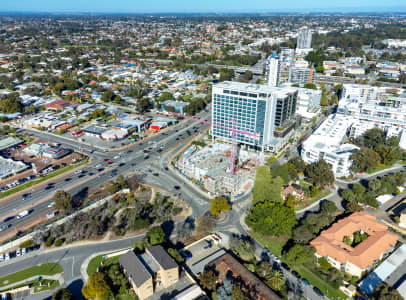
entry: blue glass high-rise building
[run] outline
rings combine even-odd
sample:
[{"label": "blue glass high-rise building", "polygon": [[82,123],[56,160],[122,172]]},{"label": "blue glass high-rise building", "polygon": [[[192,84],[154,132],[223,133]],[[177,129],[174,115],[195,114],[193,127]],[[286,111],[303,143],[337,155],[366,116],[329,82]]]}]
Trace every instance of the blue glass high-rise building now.
[{"label": "blue glass high-rise building", "polygon": [[223,82],[213,86],[212,99],[212,133],[214,137],[231,142],[233,135],[233,127],[236,131],[236,141],[241,144],[247,145],[260,150],[269,150],[274,140],[274,129],[278,127],[282,127],[285,123],[293,118],[296,110],[297,90],[293,88],[277,88],[264,85],[250,84],[235,82]]}]

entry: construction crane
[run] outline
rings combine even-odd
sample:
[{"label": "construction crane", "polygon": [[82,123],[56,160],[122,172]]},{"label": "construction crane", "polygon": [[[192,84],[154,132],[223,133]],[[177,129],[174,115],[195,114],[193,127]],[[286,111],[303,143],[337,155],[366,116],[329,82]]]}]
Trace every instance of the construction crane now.
[{"label": "construction crane", "polygon": [[169,114],[182,118],[193,120],[197,122],[204,123],[202,124],[212,125],[216,127],[228,130],[231,132],[232,140],[232,147],[230,165],[230,173],[235,176],[235,164],[237,148],[237,140],[236,142],[237,133],[245,135],[252,137],[254,137],[254,139],[259,139],[259,135],[256,133],[254,133],[242,130],[239,130],[235,128],[235,120],[231,120],[232,126],[232,128],[217,124],[213,124],[212,122],[195,117],[186,115],[181,113],[171,112],[169,112]]}]

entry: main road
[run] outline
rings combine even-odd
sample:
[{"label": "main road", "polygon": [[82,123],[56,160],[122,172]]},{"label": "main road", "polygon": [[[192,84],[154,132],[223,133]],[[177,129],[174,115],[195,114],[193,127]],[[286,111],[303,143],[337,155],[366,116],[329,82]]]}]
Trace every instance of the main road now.
[{"label": "main road", "polygon": [[[34,186],[7,198],[0,200],[0,220],[8,217],[7,223],[14,227],[24,220],[25,223],[29,219],[35,220],[41,214],[50,210],[54,193],[58,190],[64,190],[74,195],[89,187],[101,186],[118,175],[126,175],[132,173],[141,174],[140,178],[141,182],[159,187],[171,192],[186,201],[193,210],[193,214],[197,216],[203,214],[208,208],[208,199],[192,186],[188,184],[181,184],[182,180],[162,163],[167,162],[170,156],[184,146],[191,138],[207,129],[208,125],[191,120],[185,120],[166,131],[121,150],[102,151],[98,148],[83,144],[72,139],[68,139],[45,132],[35,131],[29,131],[29,133],[51,142],[61,144],[65,147],[80,151],[91,157],[91,162],[81,168],[83,173],[70,172],[55,179],[51,179],[45,183]],[[8,218],[28,208],[31,212],[29,216],[23,219]],[[198,117],[203,119],[208,118],[210,112],[204,111]],[[29,199],[23,199],[22,194],[29,194]]]}]

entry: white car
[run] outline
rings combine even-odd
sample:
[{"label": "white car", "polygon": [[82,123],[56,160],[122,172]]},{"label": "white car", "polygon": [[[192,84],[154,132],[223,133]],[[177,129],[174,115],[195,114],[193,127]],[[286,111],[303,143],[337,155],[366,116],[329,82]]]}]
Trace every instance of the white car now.
[{"label": "white car", "polygon": [[5,258],[4,259],[4,254],[0,254],[0,262],[3,262]]},{"label": "white car", "polygon": [[17,249],[16,252],[16,256],[18,256],[16,257],[21,256],[21,249]]},{"label": "white car", "polygon": [[51,202],[48,206],[48,208],[52,208],[55,204],[55,202]]},{"label": "white car", "polygon": [[25,255],[26,253],[26,248],[22,248],[21,251],[21,255]]},{"label": "white car", "polygon": [[10,257],[9,253],[6,253],[5,256],[5,261],[11,260],[10,259]]}]

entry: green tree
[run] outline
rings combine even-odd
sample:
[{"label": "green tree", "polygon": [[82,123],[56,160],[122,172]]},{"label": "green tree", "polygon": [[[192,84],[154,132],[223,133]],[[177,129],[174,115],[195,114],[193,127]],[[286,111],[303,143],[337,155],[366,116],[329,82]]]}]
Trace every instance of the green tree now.
[{"label": "green tree", "polygon": [[199,278],[199,281],[200,283],[203,288],[210,291],[214,291],[216,288],[217,283],[217,279],[215,273],[211,270],[207,270],[206,268],[201,274]]},{"label": "green tree", "polygon": [[231,210],[231,206],[229,203],[228,199],[227,199],[224,197],[220,197],[218,198],[214,198],[210,200],[211,207],[210,209],[210,213],[214,216],[218,216],[221,212],[225,211],[229,211]]},{"label": "green tree", "polygon": [[172,248],[169,248],[168,250],[168,254],[173,258],[177,261],[176,262],[180,264],[184,262],[184,258],[179,253],[176,249]]},{"label": "green tree", "polygon": [[288,164],[278,165],[274,164],[276,165],[272,165],[271,170],[271,174],[273,177],[277,177],[278,176],[282,178],[284,182],[284,184],[288,184],[290,182],[291,178],[289,174],[289,168]]},{"label": "green tree", "polygon": [[155,245],[164,243],[166,239],[165,233],[161,227],[159,226],[153,226],[146,234],[146,238],[149,243],[149,245]]},{"label": "green tree", "polygon": [[318,261],[319,267],[322,272],[327,273],[332,269],[332,265],[328,262],[326,258],[322,257],[318,259]]},{"label": "green tree", "polygon": [[330,185],[334,182],[334,174],[332,170],[331,171],[331,166],[325,161],[322,159],[317,162],[307,165],[305,169],[305,174],[308,178],[308,181],[312,183],[313,185],[317,185],[323,187]]},{"label": "green tree", "polygon": [[285,282],[285,279],[281,271],[277,270],[276,270],[272,272],[272,275],[269,280],[269,284],[272,289],[278,291],[280,291]]},{"label": "green tree", "polygon": [[257,168],[256,173],[253,190],[253,199],[254,203],[265,202],[268,198],[268,197],[271,193],[271,189],[270,184],[272,180],[271,172],[268,166],[261,166]]},{"label": "green tree", "polygon": [[381,283],[376,286],[376,287],[374,291],[370,297],[374,300],[403,300],[403,298],[399,293],[398,291],[388,284],[386,283]]},{"label": "green tree", "polygon": [[53,300],[73,300],[75,299],[72,294],[70,290],[67,288],[63,288],[59,289],[53,294],[52,299]]},{"label": "green tree", "polygon": [[375,178],[371,179],[368,183],[368,188],[373,191],[378,191],[381,186],[381,181],[379,179]]},{"label": "green tree", "polygon": [[326,214],[330,215],[334,214],[337,210],[337,207],[335,203],[331,201],[323,201],[320,205],[321,212]]},{"label": "green tree", "polygon": [[230,249],[238,256],[243,260],[246,261],[250,261],[254,259],[255,253],[255,248],[253,243],[251,239],[243,238],[245,237],[236,236],[232,236],[229,241]]},{"label": "green tree", "polygon": [[136,106],[138,112],[143,113],[150,109],[152,105],[149,99],[145,97],[144,97],[137,101]]},{"label": "green tree", "polygon": [[342,196],[343,200],[350,202],[355,200],[355,196],[352,190],[348,189],[342,191]]},{"label": "green tree", "polygon": [[317,88],[315,84],[311,83],[305,83],[303,87],[307,89],[310,89],[317,90]]},{"label": "green tree", "polygon": [[101,99],[104,102],[110,102],[114,99],[115,95],[111,90],[108,90],[106,91],[102,94]]},{"label": "green tree", "polygon": [[379,155],[373,150],[366,147],[361,147],[360,149],[356,150],[352,153],[351,158],[353,162],[351,168],[353,172],[367,171],[372,169],[378,166],[380,159]]},{"label": "green tree", "polygon": [[110,290],[110,289],[105,279],[105,275],[104,274],[99,272],[95,272],[90,276],[86,285],[82,288],[82,292],[83,296],[87,299],[102,299],[103,295],[107,294]]},{"label": "green tree", "polygon": [[289,236],[291,234],[292,230],[296,223],[296,215],[292,209],[280,204],[276,203],[257,203],[250,212],[247,218],[247,222],[250,227],[255,231],[265,235],[273,235],[278,236],[285,235]]},{"label": "green tree", "polygon": [[288,195],[288,196],[285,201],[284,205],[289,208],[294,209],[296,198],[294,195]]},{"label": "green tree", "polygon": [[283,258],[288,264],[295,265],[300,265],[305,263],[315,258],[314,255],[315,251],[313,247],[296,244],[287,251],[286,250],[283,254]]},{"label": "green tree", "polygon": [[359,185],[358,183],[353,185],[352,190],[357,197],[358,195],[358,197],[365,193],[366,190],[365,187],[360,184]]},{"label": "green tree", "polygon": [[68,193],[62,190],[58,190],[54,195],[53,199],[54,199],[55,204],[54,207],[59,210],[65,211],[69,208],[70,208],[72,200],[72,196]]},{"label": "green tree", "polygon": [[173,95],[169,92],[162,92],[157,100],[159,101],[157,102],[162,102],[168,100],[172,100],[174,99]]}]

